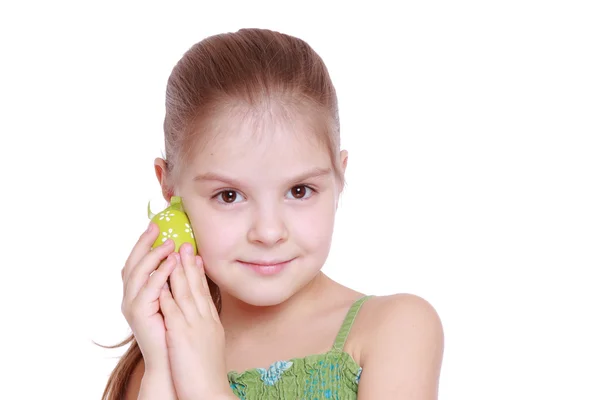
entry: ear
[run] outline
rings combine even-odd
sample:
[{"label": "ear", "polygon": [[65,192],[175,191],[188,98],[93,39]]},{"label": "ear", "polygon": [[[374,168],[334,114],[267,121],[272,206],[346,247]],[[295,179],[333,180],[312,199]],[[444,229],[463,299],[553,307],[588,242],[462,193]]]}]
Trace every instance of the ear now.
[{"label": "ear", "polygon": [[[348,151],[344,150],[343,149],[340,153],[340,158],[339,156],[340,163],[340,167],[343,176],[345,175],[348,159]],[[339,198],[343,190],[343,184],[344,183],[340,182],[338,188],[338,193],[336,201],[336,209],[338,208],[339,200]]]},{"label": "ear", "polygon": [[155,173],[161,187],[162,194],[164,198],[169,203],[173,194],[173,190],[167,186],[167,168],[166,161],[161,158],[155,158],[154,165]]},{"label": "ear", "polygon": [[342,150],[340,153],[340,157],[341,169],[344,174],[345,174],[346,169],[348,160],[348,151],[346,150]]}]

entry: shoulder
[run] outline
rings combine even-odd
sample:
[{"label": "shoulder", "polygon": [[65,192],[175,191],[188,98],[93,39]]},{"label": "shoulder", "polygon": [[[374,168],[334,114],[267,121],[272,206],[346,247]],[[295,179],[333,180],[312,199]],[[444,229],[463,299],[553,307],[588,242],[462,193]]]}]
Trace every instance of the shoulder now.
[{"label": "shoulder", "polygon": [[436,399],[444,345],[444,334],[441,320],[437,312],[429,302],[418,296],[410,294],[397,294],[388,296],[374,297],[364,303],[360,324],[362,328],[358,339],[360,343],[360,362],[363,368],[359,390],[362,398],[402,398],[403,393],[412,399]]},{"label": "shoulder", "polygon": [[369,352],[377,352],[380,348],[385,346],[388,350],[400,350],[406,346],[402,343],[408,343],[412,347],[420,343],[429,346],[435,345],[436,350],[442,352],[444,338],[442,322],[433,305],[421,297],[411,294],[395,294],[387,296],[375,296],[366,301],[363,306],[364,310],[363,323],[370,328],[364,331],[362,337],[363,358],[365,362]]},{"label": "shoulder", "polygon": [[386,296],[373,296],[364,303],[364,307],[368,309],[369,320],[382,330],[382,333],[391,330],[398,334],[403,333],[396,330],[400,328],[415,330],[420,330],[420,333],[442,334],[442,324],[439,316],[433,305],[423,298],[413,294],[400,293]]}]

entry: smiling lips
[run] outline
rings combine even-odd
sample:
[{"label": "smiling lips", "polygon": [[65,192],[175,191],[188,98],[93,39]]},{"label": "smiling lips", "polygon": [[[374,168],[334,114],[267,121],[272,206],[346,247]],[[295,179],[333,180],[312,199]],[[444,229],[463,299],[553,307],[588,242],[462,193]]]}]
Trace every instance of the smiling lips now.
[{"label": "smiling lips", "polygon": [[245,266],[250,268],[260,275],[273,275],[279,272],[294,259],[289,260],[285,261],[272,260],[274,261],[255,261],[247,262],[238,260],[239,263]]}]

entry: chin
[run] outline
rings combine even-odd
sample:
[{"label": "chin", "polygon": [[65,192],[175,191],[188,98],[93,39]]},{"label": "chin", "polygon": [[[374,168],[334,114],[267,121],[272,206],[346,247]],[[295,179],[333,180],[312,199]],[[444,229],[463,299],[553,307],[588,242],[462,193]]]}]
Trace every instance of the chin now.
[{"label": "chin", "polygon": [[[263,307],[275,306],[283,303],[300,291],[319,274],[320,269],[313,270],[306,265],[301,265],[294,262],[278,273],[270,276],[262,276],[243,267],[244,274],[235,274],[235,278],[228,280],[225,276],[215,277],[214,281],[219,287],[221,291],[225,292],[230,296],[242,302],[252,306]],[[239,267],[238,263],[235,268]]]},{"label": "chin", "polygon": [[275,306],[285,302],[295,294],[300,288],[293,287],[288,285],[277,284],[274,282],[271,284],[264,282],[263,284],[251,282],[247,285],[230,288],[225,287],[222,289],[226,290],[229,295],[249,305],[259,307],[264,307]]}]

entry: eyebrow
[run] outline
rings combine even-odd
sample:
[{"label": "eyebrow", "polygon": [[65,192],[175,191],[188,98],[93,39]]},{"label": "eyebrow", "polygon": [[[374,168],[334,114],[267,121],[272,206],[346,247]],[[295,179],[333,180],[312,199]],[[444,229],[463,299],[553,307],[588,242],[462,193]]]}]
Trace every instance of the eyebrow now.
[{"label": "eyebrow", "polygon": [[[242,182],[234,178],[218,174],[214,172],[208,172],[196,175],[193,179],[194,182],[205,181],[218,181],[229,184],[233,186],[239,187],[244,186]],[[330,174],[333,170],[330,168],[314,168],[288,180],[290,183],[303,181],[312,178],[316,178],[324,176]]]}]

